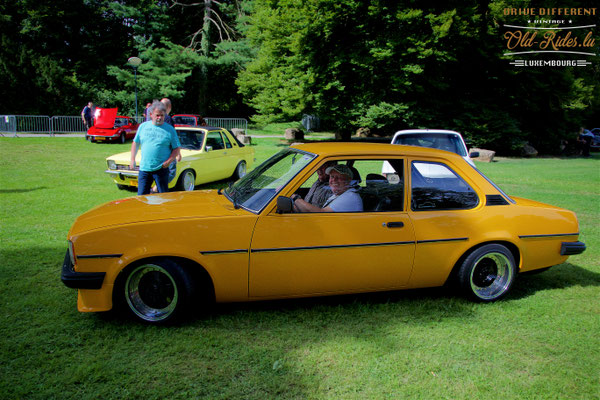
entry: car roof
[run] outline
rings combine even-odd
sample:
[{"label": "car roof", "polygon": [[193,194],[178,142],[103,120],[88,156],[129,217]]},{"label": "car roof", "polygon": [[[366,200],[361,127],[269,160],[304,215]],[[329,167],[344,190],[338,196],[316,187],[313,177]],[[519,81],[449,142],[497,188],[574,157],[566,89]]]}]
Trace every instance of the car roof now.
[{"label": "car roof", "polygon": [[404,130],[398,131],[393,135],[396,136],[396,135],[411,134],[423,133],[432,134],[452,134],[460,136],[462,135],[458,132],[449,130],[435,129],[410,129],[408,130]]},{"label": "car roof", "polygon": [[219,127],[203,126],[195,126],[179,125],[174,127],[177,130],[191,130],[212,131],[220,131],[225,130],[227,129]]},{"label": "car roof", "polygon": [[455,160],[465,160],[461,156],[455,153],[443,150],[431,148],[415,146],[374,143],[338,142],[315,142],[311,143],[305,143],[295,144],[289,147],[319,155],[324,157],[331,156],[375,156],[388,155],[395,156],[440,157]]}]

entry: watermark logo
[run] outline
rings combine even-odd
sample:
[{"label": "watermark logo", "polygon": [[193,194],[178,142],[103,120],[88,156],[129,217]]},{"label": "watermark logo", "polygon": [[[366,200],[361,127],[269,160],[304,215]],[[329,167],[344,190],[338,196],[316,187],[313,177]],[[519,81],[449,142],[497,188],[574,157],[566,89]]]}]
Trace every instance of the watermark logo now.
[{"label": "watermark logo", "polygon": [[578,24],[574,22],[575,17],[583,16],[592,17],[597,15],[597,8],[504,8],[504,16],[527,17],[527,24],[503,24],[506,29],[503,35],[506,47],[504,56],[515,57],[509,64],[518,67],[584,67],[592,64],[588,57],[597,56],[598,47],[594,31],[598,27],[594,24]]}]

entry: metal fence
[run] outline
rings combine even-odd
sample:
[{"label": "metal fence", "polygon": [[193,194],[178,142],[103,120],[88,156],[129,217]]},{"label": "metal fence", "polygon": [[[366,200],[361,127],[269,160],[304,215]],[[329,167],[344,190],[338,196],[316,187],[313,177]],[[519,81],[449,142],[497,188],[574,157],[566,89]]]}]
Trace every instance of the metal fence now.
[{"label": "metal fence", "polygon": [[86,128],[81,117],[77,116],[53,116],[51,119],[51,133],[86,133]]},{"label": "metal fence", "polygon": [[220,127],[230,130],[233,129],[239,129],[244,130],[244,134],[247,135],[247,126],[248,120],[241,118],[217,118],[205,117],[206,124],[209,126]]},{"label": "metal fence", "polygon": [[[47,134],[52,136],[57,133],[65,134],[84,134],[86,131],[85,126],[80,116],[39,116],[17,115],[0,115],[0,135],[11,134],[16,136],[20,133],[26,133]],[[206,123],[210,126],[221,127],[228,129],[242,129],[247,135],[247,120],[242,118],[205,118]],[[143,120],[143,117],[138,118]]]}]

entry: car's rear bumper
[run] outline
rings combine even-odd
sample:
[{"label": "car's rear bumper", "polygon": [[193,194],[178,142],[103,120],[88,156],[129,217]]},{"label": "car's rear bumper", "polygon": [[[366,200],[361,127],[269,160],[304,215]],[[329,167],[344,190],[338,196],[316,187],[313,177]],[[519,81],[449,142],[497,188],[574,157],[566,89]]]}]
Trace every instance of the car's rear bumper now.
[{"label": "car's rear bumper", "polygon": [[105,272],[76,272],[70,258],[68,250],[62,265],[61,279],[62,281],[68,288],[83,289],[101,289],[105,276]]},{"label": "car's rear bumper", "polygon": [[583,253],[586,249],[586,245],[582,242],[577,241],[579,242],[563,242],[562,241],[560,254],[564,256],[575,255]]}]

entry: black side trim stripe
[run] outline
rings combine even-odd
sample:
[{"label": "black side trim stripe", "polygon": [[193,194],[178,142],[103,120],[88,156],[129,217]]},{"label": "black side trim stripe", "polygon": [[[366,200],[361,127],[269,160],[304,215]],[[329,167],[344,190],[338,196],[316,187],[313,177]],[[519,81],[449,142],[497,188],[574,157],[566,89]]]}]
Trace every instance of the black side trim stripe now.
[{"label": "black side trim stripe", "polygon": [[203,255],[211,255],[228,254],[243,253],[247,253],[249,249],[236,249],[232,250],[226,250],[206,251],[201,251],[199,252]]},{"label": "black side trim stripe", "polygon": [[389,246],[414,244],[414,241],[407,241],[403,242],[398,242],[376,243],[357,244],[343,245],[317,246],[296,247],[280,248],[251,249],[251,253],[270,252],[285,251],[308,250],[333,249],[338,248],[355,248],[366,247]]},{"label": "black side trim stripe", "polygon": [[417,241],[417,244],[429,243],[442,242],[446,242],[463,241],[467,241],[468,239],[468,237],[463,237],[465,238],[457,238],[445,239],[427,240],[423,240]]},{"label": "black side trim stripe", "polygon": [[537,238],[548,238],[557,237],[572,236],[576,236],[580,234],[578,233],[565,233],[563,234],[548,234],[528,235],[520,235],[519,237],[520,239]]},{"label": "black side trim stripe", "polygon": [[76,255],[76,258],[81,259],[90,259],[109,258],[119,258],[123,255],[121,254],[99,254],[97,255]]}]

